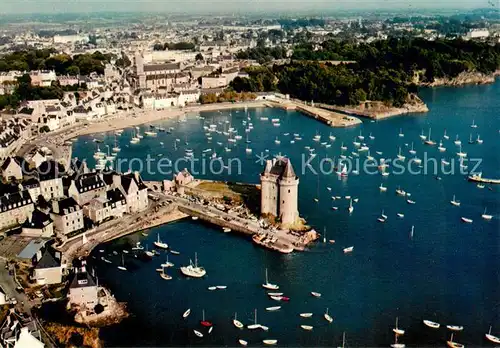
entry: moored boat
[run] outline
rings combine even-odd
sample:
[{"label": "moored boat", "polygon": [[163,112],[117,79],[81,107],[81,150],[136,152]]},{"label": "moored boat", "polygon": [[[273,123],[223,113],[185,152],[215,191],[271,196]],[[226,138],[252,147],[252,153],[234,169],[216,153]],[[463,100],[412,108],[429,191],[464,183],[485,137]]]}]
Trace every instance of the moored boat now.
[{"label": "moored boat", "polygon": [[431,328],[435,328],[436,329],[440,327],[440,324],[429,320],[423,320],[423,323],[427,326]]}]

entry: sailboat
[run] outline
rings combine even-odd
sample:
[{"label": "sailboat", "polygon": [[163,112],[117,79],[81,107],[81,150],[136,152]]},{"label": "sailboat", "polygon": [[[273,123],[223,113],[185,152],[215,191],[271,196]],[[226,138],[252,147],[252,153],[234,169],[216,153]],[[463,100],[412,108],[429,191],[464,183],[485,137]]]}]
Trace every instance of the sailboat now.
[{"label": "sailboat", "polygon": [[440,324],[429,320],[423,320],[423,323],[427,326],[431,328],[432,328],[436,329],[440,327]]},{"label": "sailboat", "polygon": [[445,128],[443,138],[447,140],[449,139],[449,135],[448,137],[447,133]]},{"label": "sailboat", "polygon": [[124,262],[124,257],[122,253],[122,264],[119,266],[117,268],[124,271],[127,271],[127,267],[126,269]]},{"label": "sailboat", "polygon": [[279,288],[279,286],[275,284],[269,283],[268,278],[268,271],[266,267],[265,273],[265,277],[266,283],[262,284],[262,287],[266,289],[273,290],[278,290]]},{"label": "sailboat", "polygon": [[323,243],[326,243],[326,227],[324,227],[323,239]]},{"label": "sailboat", "polygon": [[413,239],[414,233],[414,227],[415,227],[413,224],[410,232],[410,239]]},{"label": "sailboat", "polygon": [[406,157],[401,154],[401,147],[399,147],[399,149],[397,157],[399,160],[404,161]]},{"label": "sailboat", "polygon": [[329,138],[331,141],[335,141],[336,139],[336,137],[332,135],[331,131],[329,137]]},{"label": "sailboat", "polygon": [[275,144],[279,145],[281,142],[278,138],[279,137],[276,137],[275,142]]},{"label": "sailboat", "polygon": [[416,150],[414,150],[414,144],[412,141],[411,146],[411,150],[409,150],[409,153],[413,155],[417,154],[416,153]]},{"label": "sailboat", "polygon": [[476,126],[475,121],[473,118],[473,121],[471,125],[471,128],[477,128],[477,124]]},{"label": "sailboat", "polygon": [[257,323],[257,309],[255,309],[254,312],[254,324],[248,325],[247,328],[251,330],[257,329],[261,327],[261,325]]},{"label": "sailboat", "polygon": [[392,348],[404,348],[406,344],[398,343],[398,334],[395,334],[395,342],[392,344],[391,345]]},{"label": "sailboat", "polygon": [[469,140],[469,144],[474,144],[475,142],[472,137],[472,134],[470,134]]},{"label": "sailboat", "polygon": [[189,277],[200,278],[206,275],[206,271],[203,267],[199,267],[197,264],[197,253],[195,253],[195,261],[194,266],[191,260],[190,261],[190,265],[181,267],[180,268],[181,271],[184,275]]},{"label": "sailboat", "polygon": [[325,313],[324,316],[325,320],[329,322],[329,323],[333,322],[333,318],[329,315],[328,310],[328,308],[327,308]]},{"label": "sailboat", "polygon": [[337,348],[345,348],[346,339],[345,338],[345,332],[343,332],[342,341],[342,346],[340,347]]},{"label": "sailboat", "polygon": [[404,137],[404,133],[402,132],[402,128],[400,128],[400,131],[398,135],[400,137]]},{"label": "sailboat", "polygon": [[459,145],[459,152],[457,152],[457,156],[462,158],[467,157],[467,153],[463,152],[462,149],[461,145]]},{"label": "sailboat", "polygon": [[168,249],[168,244],[161,241],[158,233],[157,236],[157,242],[156,240],[153,244],[157,247],[163,249]]},{"label": "sailboat", "polygon": [[440,141],[438,148],[439,151],[441,152],[445,152],[446,150],[445,146],[444,148],[443,145],[442,141]]},{"label": "sailboat", "polygon": [[481,144],[484,142],[482,141],[484,140],[480,139],[480,135],[478,133],[476,141],[477,144]]},{"label": "sailboat", "polygon": [[424,134],[424,130],[422,129],[420,136],[421,139],[424,140],[426,139],[426,136]]},{"label": "sailboat", "polygon": [[350,206],[349,204],[348,211],[350,215],[353,211],[354,209],[354,208],[352,204],[352,198],[350,201]]},{"label": "sailboat", "polygon": [[240,329],[244,327],[244,325],[238,320],[237,319],[237,314],[236,312],[233,320],[233,322],[234,326]]},{"label": "sailboat", "polygon": [[494,343],[500,344],[500,338],[496,336],[492,335],[491,334],[492,326],[490,326],[488,334],[485,334],[486,339]]},{"label": "sailboat", "polygon": [[373,134],[371,133],[370,132],[369,137],[372,141],[373,140],[375,139],[375,136],[371,135]]},{"label": "sailboat", "polygon": [[393,328],[393,332],[398,335],[404,335],[405,331],[401,329],[398,328],[398,317],[396,317],[396,321],[395,328]]},{"label": "sailboat", "polygon": [[448,347],[453,348],[464,348],[465,346],[463,344],[459,343],[453,341],[453,333],[452,333],[449,341],[447,341],[447,343]]},{"label": "sailboat", "polygon": [[202,320],[200,322],[201,325],[205,327],[212,327],[212,323],[209,321],[205,320],[205,313],[203,309],[202,312]]},{"label": "sailboat", "polygon": [[456,195],[453,195],[453,199],[449,202],[453,205],[456,206],[460,206],[460,202],[458,201],[456,201],[455,196]]},{"label": "sailboat", "polygon": [[485,208],[483,214],[480,216],[485,220],[491,220],[493,216],[491,215],[486,214],[487,208]]},{"label": "sailboat", "polygon": [[191,311],[191,309],[187,309],[183,314],[183,318],[185,319],[186,318],[190,315]]},{"label": "sailboat", "polygon": [[116,135],[115,138],[114,147],[112,149],[113,152],[116,153],[120,152],[121,150],[121,149],[118,145]]},{"label": "sailboat", "polygon": [[459,137],[457,133],[456,138],[454,142],[454,144],[458,146],[459,145],[461,145],[461,140],[460,142]]},{"label": "sailboat", "polygon": [[429,128],[429,134],[427,138],[428,139],[423,142],[427,145],[428,145],[432,146],[436,144],[436,142],[432,141],[431,138],[431,128]]},{"label": "sailboat", "polygon": [[387,187],[384,187],[382,182],[379,187],[380,191],[383,192],[387,191]]}]

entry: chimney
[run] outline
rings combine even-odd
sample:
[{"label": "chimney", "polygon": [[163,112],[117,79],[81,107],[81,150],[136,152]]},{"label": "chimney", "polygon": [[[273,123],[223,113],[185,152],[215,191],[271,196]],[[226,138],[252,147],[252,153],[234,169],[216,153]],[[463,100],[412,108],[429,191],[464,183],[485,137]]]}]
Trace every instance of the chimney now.
[{"label": "chimney", "polygon": [[55,200],[53,200],[52,203],[52,209],[54,213],[59,214],[60,211],[59,206],[59,201]]},{"label": "chimney", "polygon": [[140,178],[139,174],[139,173],[140,172],[136,171],[134,172],[134,176],[137,182],[139,182],[139,176]]}]

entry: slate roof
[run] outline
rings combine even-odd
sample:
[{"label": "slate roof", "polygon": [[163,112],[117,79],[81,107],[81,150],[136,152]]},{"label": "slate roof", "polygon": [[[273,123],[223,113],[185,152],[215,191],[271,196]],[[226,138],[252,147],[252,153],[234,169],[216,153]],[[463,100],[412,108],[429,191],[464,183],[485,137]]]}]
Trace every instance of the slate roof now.
[{"label": "slate roof", "polygon": [[61,163],[51,160],[47,161],[43,161],[37,169],[37,170],[40,181],[50,180],[53,179],[61,177],[65,172],[65,168],[64,167]]},{"label": "slate roof", "polygon": [[[60,254],[61,253],[50,248],[47,248],[43,253],[41,258],[37,263],[35,267],[35,269],[57,268],[61,266]],[[56,257],[57,252],[59,254],[59,258]]]},{"label": "slate roof", "polygon": [[154,64],[144,65],[144,72],[154,71],[171,70],[180,70],[180,64],[178,63],[167,63],[165,64]]},{"label": "slate roof", "polygon": [[27,190],[22,190],[24,191],[19,191],[15,193],[6,194],[0,197],[0,212],[4,212],[22,207],[33,203],[29,194]]},{"label": "slate roof", "polygon": [[74,180],[75,187],[76,187],[79,193],[82,193],[101,188],[105,186],[105,185],[104,181],[100,178],[100,176],[94,173],[87,176],[82,176],[79,178]]},{"label": "slate roof", "polygon": [[53,222],[49,215],[44,213],[37,209],[35,209],[32,214],[31,219],[27,219],[23,226],[25,228],[37,229],[41,229]]},{"label": "slate roof", "polygon": [[74,288],[91,287],[96,286],[96,283],[92,276],[91,276],[89,272],[85,271],[86,272],[80,272],[76,273],[70,285],[70,288]]},{"label": "slate roof", "polygon": [[[78,203],[71,197],[69,197],[58,201],[59,210],[58,214],[52,210],[52,214],[53,213],[57,215],[66,215],[70,213],[71,211],[70,207],[71,208],[73,208],[73,212],[79,207]],[[67,210],[67,212],[66,213],[63,211]]]}]

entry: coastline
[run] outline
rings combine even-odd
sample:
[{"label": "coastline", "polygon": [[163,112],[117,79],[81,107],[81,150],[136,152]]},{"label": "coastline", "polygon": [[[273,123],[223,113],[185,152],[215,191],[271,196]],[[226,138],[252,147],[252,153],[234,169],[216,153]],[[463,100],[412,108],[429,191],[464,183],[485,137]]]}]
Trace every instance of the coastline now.
[{"label": "coastline", "polygon": [[419,86],[424,87],[461,87],[469,85],[478,85],[491,84],[496,82],[496,78],[500,76],[500,69],[490,74],[485,74],[478,72],[465,72],[461,73],[456,77],[451,79],[447,78],[437,78],[434,82],[430,83],[420,83]]}]

